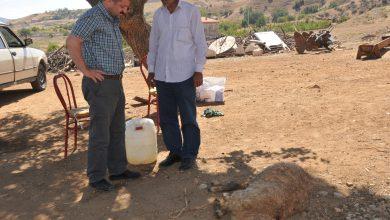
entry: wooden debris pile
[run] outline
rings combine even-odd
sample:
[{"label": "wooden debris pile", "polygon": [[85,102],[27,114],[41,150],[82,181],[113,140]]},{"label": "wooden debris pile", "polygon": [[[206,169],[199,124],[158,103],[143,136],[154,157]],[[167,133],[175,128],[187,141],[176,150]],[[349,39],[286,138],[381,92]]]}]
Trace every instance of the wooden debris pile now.
[{"label": "wooden debris pile", "polygon": [[322,30],[318,32],[312,32],[314,31],[307,32],[303,32],[301,33],[296,31],[294,34],[295,46],[296,51],[300,54],[302,54],[306,51],[313,51],[317,50],[321,48],[325,48],[326,50],[330,51],[334,50],[334,40],[331,34],[332,28],[328,30]]},{"label": "wooden debris pile", "polygon": [[75,64],[72,60],[65,46],[61,47],[55,51],[48,54],[48,58],[49,68],[48,70],[55,73],[61,71],[67,72],[76,69],[76,65]]}]

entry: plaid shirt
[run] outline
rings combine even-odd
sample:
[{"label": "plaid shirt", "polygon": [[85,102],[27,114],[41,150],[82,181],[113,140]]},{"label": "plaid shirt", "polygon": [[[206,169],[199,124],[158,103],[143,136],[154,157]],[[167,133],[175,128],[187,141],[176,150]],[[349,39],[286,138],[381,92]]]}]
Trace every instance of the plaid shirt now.
[{"label": "plaid shirt", "polygon": [[78,37],[83,39],[82,55],[88,68],[100,70],[109,75],[113,75],[122,74],[124,67],[124,56],[122,48],[122,36],[119,27],[119,18],[112,17],[101,2],[89,10],[78,19],[72,30],[71,35]]}]

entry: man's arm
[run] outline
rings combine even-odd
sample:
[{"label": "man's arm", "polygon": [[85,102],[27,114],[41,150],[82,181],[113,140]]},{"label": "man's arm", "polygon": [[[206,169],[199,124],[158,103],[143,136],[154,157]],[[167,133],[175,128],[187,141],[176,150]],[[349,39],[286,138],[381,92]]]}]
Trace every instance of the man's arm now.
[{"label": "man's arm", "polygon": [[104,80],[103,72],[99,70],[90,70],[86,64],[82,56],[82,46],[84,41],[91,39],[91,37],[99,27],[98,21],[96,23],[96,18],[90,15],[91,16],[82,16],[75,24],[70,34],[67,39],[66,44],[67,48],[72,59],[83,74],[87,77],[91,78],[95,82]]},{"label": "man's arm", "polygon": [[154,82],[155,70],[155,65],[157,57],[158,45],[159,36],[158,31],[159,27],[158,26],[158,20],[157,16],[158,12],[156,12],[154,16],[150,35],[149,42],[149,50],[147,62],[148,64],[148,70],[149,74],[148,75],[147,82],[149,86],[153,87],[155,86]]},{"label": "man's arm", "polygon": [[203,83],[203,74],[202,74],[206,61],[207,45],[205,37],[204,29],[203,25],[201,21],[201,16],[200,12],[197,8],[193,13],[191,19],[191,30],[195,45],[196,45],[195,58],[196,65],[195,69],[194,78],[194,83],[195,87],[201,86]]},{"label": "man's arm", "polygon": [[91,78],[95,82],[104,80],[103,73],[102,71],[98,70],[89,70],[89,69],[86,65],[84,60],[82,56],[82,47],[83,41],[81,38],[71,35],[66,39],[66,44],[69,54],[71,57],[73,61],[81,72],[87,77]]}]

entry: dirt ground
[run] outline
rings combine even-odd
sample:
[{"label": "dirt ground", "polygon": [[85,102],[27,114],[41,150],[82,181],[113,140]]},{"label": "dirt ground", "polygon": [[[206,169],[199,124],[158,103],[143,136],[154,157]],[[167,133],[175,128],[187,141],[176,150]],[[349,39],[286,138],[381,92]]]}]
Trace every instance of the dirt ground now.
[{"label": "dirt ground", "polygon": [[[214,219],[212,199],[222,195],[210,193],[199,186],[213,181],[226,182],[232,180],[240,181],[254,175],[270,165],[280,161],[298,163],[318,180],[318,187],[312,195],[308,209],[294,218],[299,219],[337,219],[365,217],[369,219],[376,217],[385,219],[390,217],[390,154],[390,59],[386,57],[378,60],[360,61],[354,59],[355,50],[343,50],[332,53],[298,55],[291,53],[259,57],[249,57],[209,60],[204,73],[208,76],[227,76],[226,101],[224,105],[198,106],[199,117],[205,108],[210,107],[223,111],[226,116],[217,118],[198,118],[202,133],[202,140],[197,169],[183,173],[178,172],[177,166],[161,170],[155,176],[149,175],[152,167],[130,167],[141,171],[144,177],[139,180],[117,184],[117,189],[110,193],[95,193],[88,188],[86,174],[86,159],[87,131],[83,130],[79,139],[79,149],[66,160],[62,158],[64,114],[53,88],[52,75],[48,75],[48,90],[40,93],[32,93],[28,85],[20,85],[0,92],[0,162],[0,219],[7,219],[164,219],[176,217],[185,205],[184,190],[189,203],[178,219]],[[145,97],[147,90],[138,69],[127,69],[123,80],[127,99],[127,118],[145,116],[146,107],[133,100],[135,96]],[[81,79],[80,73],[70,73],[70,77],[73,82],[79,104],[85,105],[80,89]],[[159,136],[160,161],[167,153]]]},{"label": "dirt ground", "polygon": [[[40,93],[33,93],[28,85],[20,85],[0,91],[0,219],[214,219],[213,200],[222,194],[208,192],[202,187],[213,182],[244,181],[260,172],[266,167],[278,162],[293,162],[306,169],[316,180],[316,186],[310,197],[308,208],[290,219],[390,219],[390,54],[379,60],[355,61],[356,50],[345,49],[329,53],[297,55],[293,52],[269,56],[232,58],[209,60],[206,66],[205,76],[227,76],[225,103],[221,105],[199,105],[198,118],[202,134],[202,143],[196,169],[183,173],[178,172],[178,165],[158,171],[156,175],[151,175],[152,166],[129,167],[143,172],[143,179],[123,183],[116,183],[116,191],[108,193],[96,193],[89,189],[86,174],[86,155],[88,131],[83,129],[79,138],[79,149],[67,159],[63,159],[64,112],[55,94],[52,81],[53,75],[48,75],[48,89]],[[127,101],[126,113],[128,118],[144,116],[147,108],[132,99],[137,96],[146,97],[147,89],[138,69],[127,69],[123,80]],[[74,85],[79,105],[85,105],[80,88],[81,76],[78,72],[69,74]],[[208,107],[224,112],[226,116],[208,119],[199,116]],[[159,134],[159,161],[168,154]]]}]

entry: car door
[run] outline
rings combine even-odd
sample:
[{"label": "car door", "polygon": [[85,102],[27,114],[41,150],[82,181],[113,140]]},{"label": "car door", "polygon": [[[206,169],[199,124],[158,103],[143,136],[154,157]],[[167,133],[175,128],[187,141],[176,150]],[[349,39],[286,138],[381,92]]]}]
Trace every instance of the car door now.
[{"label": "car door", "polygon": [[14,71],[14,64],[13,59],[9,50],[6,46],[6,45],[0,33],[0,86],[7,83],[14,82],[15,78]]},{"label": "car door", "polygon": [[31,53],[21,40],[7,27],[2,26],[4,27],[0,27],[0,31],[2,34],[14,59],[15,75],[15,81],[19,81],[19,80],[33,77],[37,75],[37,71]]}]

